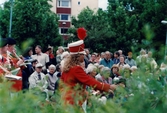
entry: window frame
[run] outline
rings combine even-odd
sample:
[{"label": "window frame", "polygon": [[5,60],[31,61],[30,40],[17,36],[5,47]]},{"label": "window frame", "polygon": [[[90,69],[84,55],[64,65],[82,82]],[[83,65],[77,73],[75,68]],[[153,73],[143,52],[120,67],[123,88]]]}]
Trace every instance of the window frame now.
[{"label": "window frame", "polygon": [[[67,7],[67,8],[71,7],[71,1],[69,0],[58,0],[57,3],[57,7]],[[68,6],[63,6],[62,4],[64,3],[61,3],[65,1],[68,2]]]},{"label": "window frame", "polygon": [[[71,21],[71,18],[70,14],[58,14],[59,18],[59,21]],[[63,15],[67,15],[68,16],[68,20],[63,20],[62,17]]]},{"label": "window frame", "polygon": [[[59,34],[62,35],[67,35],[69,33],[67,33],[69,28],[67,27],[59,27]],[[67,29],[66,33],[63,33],[60,31],[64,29]]]}]

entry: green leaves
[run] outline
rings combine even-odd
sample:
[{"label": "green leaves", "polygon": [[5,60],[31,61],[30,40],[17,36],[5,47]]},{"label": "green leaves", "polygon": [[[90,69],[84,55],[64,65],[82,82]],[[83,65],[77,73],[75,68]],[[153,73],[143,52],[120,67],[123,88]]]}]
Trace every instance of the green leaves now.
[{"label": "green leaves", "polygon": [[[32,1],[26,0],[19,0],[14,2],[13,11],[12,30],[12,37],[14,37],[20,43],[30,38],[33,38],[35,44],[38,44],[47,48],[48,45],[60,45],[60,41],[61,39],[59,34],[58,23],[58,19],[57,15],[50,10],[51,6],[48,2],[48,0],[30,0]],[[6,5],[4,8],[3,13],[0,17],[2,18],[0,18],[1,34],[3,38],[8,37],[9,16],[10,12],[9,14],[10,9],[9,5]]]},{"label": "green leaves", "polygon": [[[166,102],[167,94],[167,84],[161,84],[163,83],[159,79],[161,73],[154,73],[150,74],[146,73],[144,69],[143,70],[141,69],[142,70],[137,70],[132,76],[126,79],[126,87],[117,86],[113,99],[108,99],[105,105],[104,103],[103,103],[98,99],[102,96],[94,96],[89,93],[89,95],[87,107],[87,113],[107,113],[111,112],[116,113],[143,113],[143,109],[145,113],[165,113],[167,109],[166,110],[167,100]],[[16,93],[10,91],[10,83],[6,81],[0,83],[0,112],[7,113],[11,112],[14,113],[45,113],[50,112],[57,113],[75,113],[82,112],[82,111],[81,107],[77,106],[70,106],[66,105],[66,106],[62,105],[63,101],[61,98],[61,93],[57,90],[55,94],[52,98],[54,99],[54,101],[46,102],[45,99],[45,94],[41,93],[39,89],[35,89],[24,93],[20,92]],[[76,92],[81,89],[81,87],[77,85],[77,87],[75,87]],[[75,96],[75,100],[80,99],[80,92],[79,95]]]},{"label": "green leaves", "polygon": [[[166,18],[167,18],[166,13],[167,15],[167,7],[165,7],[167,3],[167,1],[163,1],[159,0],[157,1],[153,0],[149,1],[141,0],[109,0],[109,5],[107,11],[100,10],[100,9],[96,12],[87,7],[79,14],[77,18],[76,17],[72,17],[72,24],[76,30],[79,27],[85,27],[85,28],[88,32],[88,36],[85,40],[85,44],[87,48],[89,48],[93,51],[100,52],[108,50],[112,52],[117,51],[115,50],[121,49],[123,50],[125,54],[130,51],[135,50],[133,51],[138,51],[142,48],[151,49],[158,48],[158,49],[165,45],[165,34],[166,26],[162,25],[160,22]],[[69,31],[69,32],[73,34],[72,39],[78,40],[76,33]],[[130,4],[132,11],[128,11],[126,8],[128,3],[129,4]],[[158,59],[161,55],[162,54],[157,54]]]}]

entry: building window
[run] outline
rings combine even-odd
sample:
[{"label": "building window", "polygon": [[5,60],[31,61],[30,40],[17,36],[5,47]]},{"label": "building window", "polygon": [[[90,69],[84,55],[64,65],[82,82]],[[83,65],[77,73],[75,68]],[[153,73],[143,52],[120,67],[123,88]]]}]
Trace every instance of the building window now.
[{"label": "building window", "polygon": [[64,6],[68,7],[69,5],[69,1],[62,1],[62,6]]},{"label": "building window", "polygon": [[68,20],[68,16],[70,15],[61,15],[61,20]]},{"label": "building window", "polygon": [[59,14],[60,21],[61,20],[71,21],[70,20],[70,15],[66,14]]},{"label": "building window", "polygon": [[68,30],[68,28],[60,28],[59,30],[60,34],[63,34],[61,35],[66,34],[67,34]]},{"label": "building window", "polygon": [[78,5],[80,5],[80,1],[78,1]]},{"label": "building window", "polygon": [[58,7],[70,7],[70,0],[58,0]]}]

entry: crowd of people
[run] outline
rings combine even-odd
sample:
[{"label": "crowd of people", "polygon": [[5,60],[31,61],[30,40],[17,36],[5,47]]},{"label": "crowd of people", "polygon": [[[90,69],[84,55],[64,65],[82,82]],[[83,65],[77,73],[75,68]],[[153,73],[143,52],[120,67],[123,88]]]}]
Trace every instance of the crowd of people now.
[{"label": "crowd of people", "polygon": [[[104,102],[109,98],[113,98],[115,88],[119,85],[126,87],[125,80],[134,75],[135,72],[142,69],[149,74],[151,74],[158,70],[162,72],[167,69],[167,56],[163,63],[159,67],[155,60],[152,56],[152,52],[143,49],[140,51],[140,55],[133,59],[133,53],[129,51],[126,57],[122,50],[118,50],[113,53],[108,51],[98,53],[92,52],[90,55],[89,49],[85,49],[83,40],[79,40],[68,45],[68,49],[66,50],[61,46],[59,46],[55,56],[53,52],[53,47],[49,46],[46,52],[42,52],[42,48],[40,45],[36,45],[35,50],[35,54],[33,48],[27,46],[27,49],[22,56],[18,56],[15,48],[16,42],[13,38],[0,38],[0,80],[1,84],[5,79],[5,75],[13,75],[12,71],[19,68],[18,72],[14,74],[21,77],[23,79],[7,78],[13,83],[12,85],[11,92],[17,92],[22,90],[24,91],[28,90],[33,92],[34,90],[41,93],[44,93],[48,102],[54,94],[56,90],[60,90],[62,94],[62,100],[64,100],[64,105],[70,104],[73,105],[82,105],[87,102],[89,93],[96,95],[101,95],[99,99]],[[166,84],[166,79],[162,73],[161,80],[163,81],[163,85]],[[76,97],[81,97],[76,101]],[[107,96],[104,92],[108,92]]]}]

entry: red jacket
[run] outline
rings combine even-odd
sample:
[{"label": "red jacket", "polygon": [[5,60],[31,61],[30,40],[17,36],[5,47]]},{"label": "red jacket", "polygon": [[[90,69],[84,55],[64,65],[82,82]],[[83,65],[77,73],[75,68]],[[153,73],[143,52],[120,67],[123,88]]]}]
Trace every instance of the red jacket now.
[{"label": "red jacket", "polygon": [[[62,98],[65,102],[65,104],[69,104],[68,103],[73,105],[78,103],[79,101],[81,105],[83,101],[87,98],[87,94],[85,89],[87,84],[87,86],[90,86],[101,91],[108,91],[110,87],[110,85],[102,83],[87,75],[83,69],[79,66],[74,66],[76,67],[72,67],[68,72],[63,72],[61,77],[62,83],[63,81],[64,86],[62,86],[62,91],[61,89],[62,95],[60,95],[64,98]],[[77,98],[77,102],[76,100]],[[80,87],[77,87],[78,86]]]},{"label": "red jacket", "polygon": [[[12,87],[11,85],[12,90],[17,91],[21,91],[22,89],[22,80],[10,80],[12,83]],[[12,66],[14,69],[18,67],[17,65],[18,59],[13,57],[11,58]],[[21,68],[17,74],[17,76],[23,77],[22,76],[22,71]],[[5,54],[2,56],[7,57],[7,55]]]},{"label": "red jacket", "polygon": [[[22,90],[22,80],[11,80],[12,84],[12,90],[17,91],[17,92]],[[15,68],[17,68],[16,63],[17,65],[18,59],[16,58],[12,58],[13,66],[14,64]],[[17,76],[23,77],[22,76],[22,71],[21,68],[17,74]]]}]

